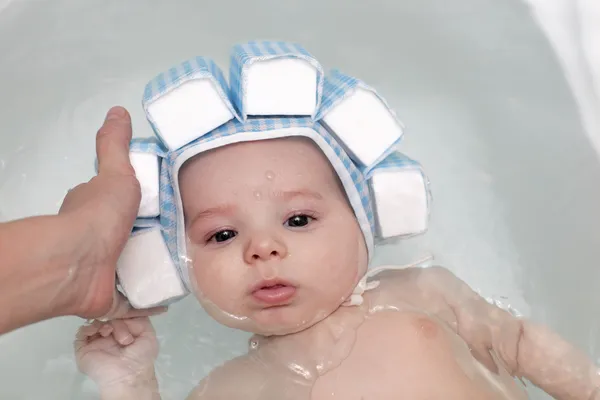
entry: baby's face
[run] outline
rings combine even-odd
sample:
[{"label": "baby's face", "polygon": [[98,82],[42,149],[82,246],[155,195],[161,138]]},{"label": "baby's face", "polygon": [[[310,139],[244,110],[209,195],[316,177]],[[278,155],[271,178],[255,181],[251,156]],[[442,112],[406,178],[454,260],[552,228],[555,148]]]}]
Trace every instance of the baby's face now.
[{"label": "baby's face", "polygon": [[286,138],[229,145],[198,156],[187,162],[180,171],[180,187],[185,217],[188,254],[192,261],[191,277],[194,281],[197,296],[209,314],[225,325],[265,335],[293,333],[304,329],[328,316],[348,297],[366,270],[367,252],[363,237],[353,212],[327,159],[308,138]]}]

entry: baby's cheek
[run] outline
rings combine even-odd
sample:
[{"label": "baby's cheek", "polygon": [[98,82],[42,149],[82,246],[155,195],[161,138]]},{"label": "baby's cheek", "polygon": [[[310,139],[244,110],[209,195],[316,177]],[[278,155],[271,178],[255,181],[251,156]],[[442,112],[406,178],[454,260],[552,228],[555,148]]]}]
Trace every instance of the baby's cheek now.
[{"label": "baby's cheek", "polygon": [[201,252],[197,248],[194,244],[188,242],[188,255],[191,260],[189,267],[188,273],[192,281],[192,285],[197,295],[210,296],[215,285],[217,285],[221,275],[212,267],[213,263],[211,259]]},{"label": "baby's cheek", "polygon": [[230,313],[237,313],[243,294],[243,281],[241,281],[243,274],[237,271],[234,264],[225,260],[214,260],[204,259],[202,263],[196,261],[194,264],[194,273],[197,283],[197,295],[213,303],[221,309]]},{"label": "baby's cheek", "polygon": [[210,290],[211,286],[209,282],[214,279],[210,275],[205,269],[203,269],[199,262],[195,261],[192,265],[190,269],[190,275],[194,280],[193,285],[195,293],[198,297],[198,295],[205,297],[210,296]]}]

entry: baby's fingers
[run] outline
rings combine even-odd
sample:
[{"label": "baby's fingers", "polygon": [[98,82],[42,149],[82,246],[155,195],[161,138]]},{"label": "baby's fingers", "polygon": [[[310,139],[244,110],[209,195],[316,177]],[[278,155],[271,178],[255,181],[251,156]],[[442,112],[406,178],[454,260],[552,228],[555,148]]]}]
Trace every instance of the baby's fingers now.
[{"label": "baby's fingers", "polygon": [[155,335],[155,331],[148,317],[141,317],[137,318],[124,319],[123,321],[128,327],[130,332],[134,337],[138,337],[144,335]]},{"label": "baby's fingers", "polygon": [[112,325],[108,324],[106,324],[100,328],[99,333],[102,337],[107,337],[113,332],[113,328]]},{"label": "baby's fingers", "polygon": [[93,320],[91,323],[81,326],[78,330],[76,334],[76,339],[86,339],[90,337],[100,333],[100,330],[107,324],[97,320]]},{"label": "baby's fingers", "polygon": [[90,339],[109,336],[112,331],[112,327],[108,324],[100,321],[94,320],[92,323],[81,326],[78,330],[75,337],[74,345],[75,351],[79,351],[82,348],[90,343]]},{"label": "baby's fingers", "polygon": [[112,328],[112,332],[113,336],[118,343],[123,346],[127,346],[134,342],[135,339],[129,329],[128,325],[122,320],[114,320],[110,322]]}]

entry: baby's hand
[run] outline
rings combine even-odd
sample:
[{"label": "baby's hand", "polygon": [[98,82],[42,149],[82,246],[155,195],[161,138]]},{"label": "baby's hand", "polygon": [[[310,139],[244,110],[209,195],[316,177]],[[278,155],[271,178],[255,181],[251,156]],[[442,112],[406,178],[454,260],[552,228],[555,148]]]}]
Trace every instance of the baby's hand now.
[{"label": "baby's hand", "polygon": [[105,322],[95,321],[91,324],[82,326],[77,333],[74,345],[76,356],[76,361],[80,371],[87,375],[97,383],[102,390],[124,386],[141,386],[154,383],[154,363],[158,354],[158,344],[155,332],[148,317],[107,321]]}]

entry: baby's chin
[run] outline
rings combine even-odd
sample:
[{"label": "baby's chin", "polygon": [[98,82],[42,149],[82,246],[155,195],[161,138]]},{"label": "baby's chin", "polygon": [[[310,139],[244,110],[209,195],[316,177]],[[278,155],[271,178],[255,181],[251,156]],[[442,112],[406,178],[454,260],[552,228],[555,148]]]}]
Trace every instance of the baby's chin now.
[{"label": "baby's chin", "polygon": [[213,303],[204,299],[199,299],[202,306],[209,315],[218,322],[228,327],[259,335],[266,336],[287,335],[297,333],[307,329],[318,323],[330,315],[339,305],[332,310],[305,310],[303,306],[293,305],[266,308],[261,310],[254,310],[246,312],[228,312],[220,308]]}]

